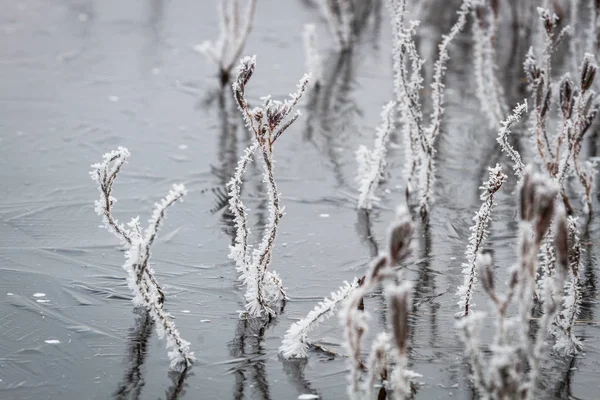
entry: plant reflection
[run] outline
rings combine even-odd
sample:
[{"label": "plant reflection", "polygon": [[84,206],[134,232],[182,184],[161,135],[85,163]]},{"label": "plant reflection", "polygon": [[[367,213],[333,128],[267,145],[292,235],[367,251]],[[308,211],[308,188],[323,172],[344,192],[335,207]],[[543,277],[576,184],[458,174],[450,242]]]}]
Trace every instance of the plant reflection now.
[{"label": "plant reflection", "polygon": [[[271,400],[270,391],[266,371],[266,353],[264,343],[264,335],[266,330],[270,323],[260,319],[240,319],[237,325],[235,335],[233,340],[229,342],[230,355],[236,359],[239,359],[239,363],[228,371],[235,376],[235,384],[233,394],[233,398],[237,400],[245,398],[257,398],[263,400]],[[251,387],[253,393],[245,395],[246,387]]]},{"label": "plant reflection", "polygon": [[145,361],[147,353],[147,347],[150,336],[152,335],[154,323],[147,310],[140,308],[134,308],[134,325],[130,330],[128,337],[128,349],[126,358],[128,365],[118,388],[114,393],[114,398],[120,400],[129,399],[139,399],[141,391],[145,383],[143,378],[142,367]]},{"label": "plant reflection", "polygon": [[308,363],[308,358],[286,360],[281,358],[282,363],[284,372],[296,389],[297,393],[304,394],[308,394],[319,395],[318,391],[312,388],[312,385],[305,376],[304,373],[305,368]]},{"label": "plant reflection", "polygon": [[[134,324],[128,336],[128,344],[126,361],[128,365],[125,371],[122,379],[117,389],[113,394],[114,399],[119,400],[124,400],[128,399],[135,400],[139,399],[145,383],[142,370],[147,354],[148,343],[153,331],[154,323],[147,310],[140,308],[134,308]],[[166,393],[166,400],[176,400],[185,393],[184,391],[186,378],[190,375],[188,367],[182,371],[170,371],[169,376],[172,382]]]}]

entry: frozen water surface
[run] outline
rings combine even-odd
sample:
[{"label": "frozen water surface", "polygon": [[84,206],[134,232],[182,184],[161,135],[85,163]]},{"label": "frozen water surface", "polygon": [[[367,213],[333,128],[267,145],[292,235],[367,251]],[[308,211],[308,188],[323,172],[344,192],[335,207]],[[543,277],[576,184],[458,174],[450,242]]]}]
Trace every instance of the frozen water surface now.
[{"label": "frozen water surface", "polygon": [[[303,116],[277,141],[276,170],[285,211],[272,264],[283,279],[291,299],[279,319],[265,328],[237,318],[244,304],[234,268],[227,255],[232,236],[230,221],[210,187],[222,187],[232,175],[236,160],[249,140],[228,89],[219,92],[215,67],[193,49],[195,45],[217,35],[216,3],[211,1],[25,0],[3,2],[0,17],[0,267],[0,360],[0,399],[82,399],[131,398],[242,399],[346,399],[346,360],[311,351],[307,360],[283,362],[276,353],[286,329],[345,281],[363,273],[366,263],[376,253],[397,204],[404,202],[402,146],[391,145],[381,204],[370,214],[355,211],[357,193],[355,151],[360,144],[371,146],[381,107],[393,98],[389,20],[378,12],[365,27],[353,51],[341,55],[312,1],[258,0],[255,26],[247,44],[247,54],[257,54],[257,70],[247,90],[251,100],[270,93],[275,98],[285,98],[305,71],[301,38],[304,23],[316,23],[325,84],[317,98],[309,93],[302,106]],[[418,223],[414,254],[407,266],[415,288],[409,368],[423,375],[418,399],[471,398],[468,371],[454,324],[456,293],[472,216],[479,207],[479,187],[489,167],[505,161],[477,101],[470,75],[470,42],[466,34],[452,48],[448,74],[447,111],[438,145],[436,199],[428,227]],[[115,213],[123,222],[136,215],[147,221],[153,205],[177,181],[190,189],[185,201],[172,209],[153,249],[152,263],[183,337],[190,341],[198,361],[185,377],[168,372],[168,356],[145,316],[133,310],[123,270],[123,254],[114,237],[98,227],[100,222],[93,209],[98,190],[88,176],[89,165],[120,144],[133,153],[115,185]],[[585,301],[577,332],[584,345],[584,355],[569,357],[553,355],[544,378],[546,398],[596,399],[600,366],[600,333],[596,286],[599,231],[598,215],[583,236]],[[511,178],[498,197],[488,242],[502,283],[516,249],[515,180]],[[499,41],[500,78],[511,106],[526,96],[517,82],[526,44],[507,39]],[[453,22],[453,5],[423,20],[419,44],[426,60],[434,59],[436,42]],[[260,171],[254,163],[249,169],[244,193],[255,232],[265,223],[267,213]],[[341,352],[342,331],[334,316],[310,335]],[[373,322],[372,332],[385,321],[384,302],[377,294],[365,302],[380,318]],[[592,140],[586,150],[591,157],[597,155],[597,142]],[[487,300],[476,292],[477,309],[483,309]],[[492,318],[485,320],[484,335],[493,328]],[[528,158],[529,141],[518,144]],[[390,140],[400,145],[400,134]]]}]

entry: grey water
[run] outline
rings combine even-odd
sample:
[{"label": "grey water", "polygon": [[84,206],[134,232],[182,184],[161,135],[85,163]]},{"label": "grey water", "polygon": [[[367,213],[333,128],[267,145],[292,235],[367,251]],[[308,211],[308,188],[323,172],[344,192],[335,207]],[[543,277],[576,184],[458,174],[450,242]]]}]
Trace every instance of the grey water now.
[{"label": "grey water", "polygon": [[[224,187],[249,139],[228,88],[220,89],[215,66],[193,49],[199,42],[217,37],[216,1],[21,0],[1,2],[0,27],[0,399],[295,399],[310,392],[322,399],[346,399],[346,360],[313,350],[307,360],[282,361],[276,353],[286,329],[346,280],[362,275],[370,258],[376,254],[396,205],[405,203],[403,174],[404,152],[401,134],[394,136],[379,206],[369,214],[356,211],[357,186],[354,153],[360,144],[372,145],[381,107],[393,98],[390,22],[384,7],[376,7],[365,19],[353,51],[340,54],[314,1],[259,0],[254,25],[245,53],[257,56],[257,67],[246,93],[255,102],[263,95],[286,98],[305,71],[302,37],[304,23],[316,23],[325,81],[319,92],[309,92],[302,105],[303,116],[276,142],[276,175],[285,208],[272,266],[281,275],[290,297],[283,314],[269,326],[237,317],[244,304],[233,263],[226,257],[233,236],[230,217],[224,208]],[[411,327],[410,367],[420,374],[417,399],[469,399],[474,397],[454,320],[463,255],[487,167],[501,162],[510,176],[510,164],[502,154],[478,104],[471,68],[472,50],[468,29],[451,48],[444,123],[438,144],[435,202],[429,223],[417,222],[413,254],[406,265],[415,288]],[[168,356],[146,315],[133,309],[123,270],[123,252],[115,238],[101,227],[92,202],[100,195],[88,175],[90,165],[116,146],[127,146],[133,155],[115,183],[115,215],[124,222],[137,215],[146,221],[154,203],[177,181],[190,189],[184,202],[173,207],[153,249],[152,265],[167,294],[166,308],[172,313],[183,337],[190,341],[198,361],[186,374],[168,373]],[[584,352],[571,358],[549,352],[541,392],[545,398],[596,399],[600,369],[600,318],[596,286],[599,228],[597,214],[582,236],[584,301],[576,333],[583,341]],[[512,176],[499,195],[486,249],[493,250],[499,283],[515,258],[517,226],[515,180]],[[514,37],[508,23],[498,43],[499,75],[511,107],[527,96],[520,78],[522,57],[529,43]],[[454,4],[446,4],[423,16],[418,45],[428,63],[424,73],[429,80],[438,40],[454,22]],[[254,232],[259,232],[267,219],[266,197],[259,164],[253,163],[248,172],[244,192]],[[335,315],[310,334],[312,339],[342,353],[343,332]],[[384,327],[385,304],[376,293],[365,302],[373,317],[371,334]],[[518,134],[515,145],[532,160],[530,139]],[[591,157],[597,155],[597,141],[592,139],[585,150]],[[477,309],[487,309],[486,297],[476,293]],[[483,334],[492,333],[493,319],[487,318]]]}]

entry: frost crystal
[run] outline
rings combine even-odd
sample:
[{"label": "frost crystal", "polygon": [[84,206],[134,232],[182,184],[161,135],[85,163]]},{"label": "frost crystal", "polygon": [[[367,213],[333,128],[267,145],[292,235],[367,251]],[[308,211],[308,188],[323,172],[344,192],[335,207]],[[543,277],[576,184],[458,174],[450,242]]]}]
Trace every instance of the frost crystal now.
[{"label": "frost crystal", "polygon": [[495,168],[489,168],[489,179],[485,182],[481,188],[482,192],[480,198],[483,202],[479,210],[472,219],[476,223],[470,228],[471,233],[465,254],[467,260],[463,265],[464,283],[457,289],[457,295],[460,298],[458,302],[460,310],[457,315],[464,316],[468,315],[470,306],[474,306],[470,302],[475,286],[478,281],[476,271],[476,264],[477,256],[481,249],[487,237],[488,232],[487,228],[491,219],[491,212],[494,205],[494,195],[500,188],[507,178],[502,172],[501,166],[497,164]]},{"label": "frost crystal", "polygon": [[[477,85],[477,89],[476,93],[481,107],[488,120],[489,126],[494,129],[499,125],[505,113],[506,107],[502,88],[496,76],[496,54],[495,50],[496,44],[495,39],[497,32],[497,21],[494,15],[494,11],[488,2],[484,4],[472,8],[471,14],[473,19],[472,30],[474,43],[473,56],[475,81]],[[480,18],[480,14],[484,14],[484,18]]]},{"label": "frost crystal", "polygon": [[502,149],[512,160],[514,164],[513,168],[516,176],[521,179],[523,175],[524,167],[520,154],[513,148],[508,139],[513,125],[520,121],[523,112],[528,112],[526,99],[522,104],[517,104],[512,113],[501,123],[501,127],[498,133],[497,141],[500,145]]},{"label": "frost crystal", "polygon": [[295,358],[305,358],[308,354],[307,352],[310,344],[307,335],[312,330],[320,323],[331,317],[340,303],[346,299],[358,286],[358,280],[356,277],[351,283],[345,282],[336,292],[332,292],[329,298],[325,298],[315,306],[313,310],[308,313],[305,318],[292,324],[287,331],[285,336],[279,349],[279,353],[286,359]]},{"label": "frost crystal", "polygon": [[394,120],[393,116],[395,103],[391,102],[384,106],[381,113],[382,123],[376,130],[376,137],[374,147],[372,151],[361,145],[356,153],[356,157],[358,164],[358,173],[357,180],[360,184],[359,191],[358,207],[364,209],[371,209],[373,202],[379,200],[375,195],[376,190],[385,170],[386,163],[385,158],[389,141],[389,137],[394,128]]}]

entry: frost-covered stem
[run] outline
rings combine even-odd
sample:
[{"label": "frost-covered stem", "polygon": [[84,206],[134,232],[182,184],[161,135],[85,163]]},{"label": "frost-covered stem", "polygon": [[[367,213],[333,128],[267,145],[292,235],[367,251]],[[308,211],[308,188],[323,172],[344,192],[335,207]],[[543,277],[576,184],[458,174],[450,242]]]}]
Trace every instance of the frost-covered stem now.
[{"label": "frost-covered stem", "polygon": [[[103,155],[103,163],[92,164],[91,178],[99,185],[100,199],[95,201],[95,212],[102,217],[102,221],[106,229],[117,237],[125,246],[132,246],[134,239],[141,235],[137,221],[131,225],[130,231],[112,215],[112,206],[117,200],[112,195],[112,190],[113,184],[118,174],[130,155],[130,152],[124,146]],[[144,268],[140,271],[140,280],[143,275],[143,280],[148,289],[156,292],[159,297],[159,303],[164,303],[164,294],[154,275],[152,269]]]},{"label": "frost-covered stem", "polygon": [[477,282],[476,265],[477,256],[481,248],[487,237],[487,229],[491,218],[491,214],[494,204],[494,195],[501,187],[507,178],[502,172],[501,166],[497,164],[495,168],[489,168],[489,178],[480,188],[482,191],[480,198],[483,202],[479,210],[473,218],[475,224],[470,228],[471,233],[465,253],[467,260],[463,265],[464,282],[462,286],[458,288],[457,294],[460,298],[458,304],[461,310],[458,314],[465,317],[469,314],[470,300]]},{"label": "frost-covered stem", "polygon": [[112,192],[112,186],[123,164],[127,162],[127,158],[131,155],[125,147],[119,147],[118,149],[104,155],[102,163],[94,164],[90,173],[91,178],[98,184],[101,195],[100,200],[95,201],[95,210],[98,215],[102,216],[102,221],[108,231],[113,233],[125,244],[131,245],[132,241],[130,235],[126,228],[115,219],[112,214],[112,204],[117,200],[111,196]]},{"label": "frost-covered stem", "polygon": [[447,68],[447,63],[450,57],[448,51],[451,43],[463,29],[467,21],[467,16],[472,6],[472,0],[463,0],[462,4],[457,12],[458,19],[448,34],[443,36],[442,41],[438,48],[439,50],[439,55],[434,67],[433,81],[431,85],[432,93],[432,105],[433,110],[430,119],[430,125],[428,131],[429,138],[433,142],[439,133],[439,130],[444,112],[444,96],[445,88],[444,79]]},{"label": "frost-covered stem", "polygon": [[568,260],[571,278],[567,288],[567,294],[564,298],[563,303],[563,310],[558,314],[555,322],[558,329],[554,332],[557,339],[554,349],[565,354],[576,354],[582,349],[582,343],[575,335],[573,331],[575,323],[580,311],[582,297],[579,273],[581,251],[579,233],[577,226],[576,218],[568,217]]},{"label": "frost-covered stem", "polygon": [[358,162],[358,171],[357,180],[359,183],[359,191],[358,208],[367,209],[371,209],[373,202],[378,200],[375,193],[381,179],[385,171],[387,147],[389,142],[389,137],[394,129],[394,102],[390,102],[384,106],[381,113],[382,121],[381,125],[376,130],[376,137],[374,147],[372,151],[368,150],[365,146],[360,146],[356,153],[356,157]]},{"label": "frost-covered stem", "polygon": [[[413,180],[418,178],[417,171],[426,152],[430,146],[428,140],[423,131],[421,104],[419,92],[422,88],[423,80],[421,70],[423,62],[417,51],[414,37],[418,24],[417,20],[406,24],[406,0],[386,0],[386,4],[392,17],[394,87],[398,108],[401,114],[401,120],[405,150],[405,166],[404,173],[407,184],[406,191],[408,197],[413,189]],[[410,62],[410,72],[408,67]]]},{"label": "frost-covered stem", "polygon": [[335,293],[331,293],[330,298],[325,298],[320,302],[302,319],[291,325],[286,334],[279,349],[279,353],[284,359],[297,358],[306,358],[308,354],[307,352],[310,344],[308,340],[308,333],[316,327],[320,323],[332,316],[339,304],[347,299],[359,285],[359,279],[355,278],[351,283],[345,282]]},{"label": "frost-covered stem", "polygon": [[[144,242],[145,246],[143,250],[143,256],[140,263],[140,271],[138,271],[137,284],[141,284],[144,273],[154,279],[154,275],[148,271],[148,264],[151,253],[151,247],[155,239],[159,229],[164,219],[167,209],[176,202],[181,200],[187,193],[187,191],[183,185],[179,185],[175,184],[167,195],[160,202],[155,204],[155,207],[151,218],[148,222],[148,226],[145,232],[145,238]],[[158,285],[156,289],[160,289]]]},{"label": "frost-covered stem", "polygon": [[520,155],[509,142],[509,137],[513,125],[520,121],[523,113],[528,111],[526,98],[523,103],[519,104],[514,108],[512,113],[501,123],[501,127],[498,133],[497,141],[500,145],[502,149],[513,161],[513,170],[520,182],[523,176],[523,172],[525,167],[523,163]]},{"label": "frost-covered stem", "polygon": [[[150,293],[145,285],[131,284],[129,286],[134,292],[135,297],[141,298],[143,304],[150,313],[156,324],[156,328],[160,338],[166,338],[166,345],[171,363],[170,366],[173,369],[181,369],[189,367],[195,360],[194,353],[191,351],[189,342],[182,339],[178,330],[170,315],[164,311],[163,307],[158,298]],[[132,270],[139,272],[140,267],[139,264],[132,264]],[[139,245],[137,251],[139,255],[144,250]]]},{"label": "frost-covered stem", "polygon": [[229,208],[233,215],[236,232],[235,243],[230,249],[229,258],[235,261],[237,270],[243,277],[247,273],[248,265],[250,261],[248,253],[248,238],[250,234],[248,223],[247,207],[243,204],[241,197],[241,193],[243,182],[242,178],[258,146],[256,143],[244,150],[244,154],[238,162],[234,175],[227,184],[229,199]]},{"label": "frost-covered stem", "polygon": [[[405,258],[410,250],[410,242],[414,228],[408,210],[404,208],[398,208],[395,221],[388,228],[387,243],[387,251],[380,254],[372,261],[362,284],[355,289],[349,298],[344,309],[340,315],[345,333],[345,345],[350,354],[349,359],[350,372],[348,393],[352,399],[362,399],[361,393],[360,380],[364,366],[361,360],[362,339],[368,328],[366,321],[368,313],[361,311],[361,306],[364,296],[386,278],[392,281],[401,280],[401,276],[395,274],[392,268],[399,261]],[[393,331],[394,344],[401,352],[405,352],[408,331],[407,318],[410,286],[405,283],[400,288],[396,288],[390,283],[386,289],[393,297],[393,305],[389,308],[395,308],[393,319],[402,315],[401,321],[395,321],[391,327]],[[413,375],[402,366],[402,370],[397,372],[400,377],[398,381],[404,383]]]},{"label": "frost-covered stem", "polygon": [[483,317],[483,313],[475,312],[457,322],[457,326],[459,329],[462,336],[462,340],[465,345],[465,353],[467,354],[473,375],[474,381],[480,395],[485,396],[484,398],[489,398],[490,389],[487,384],[485,367],[483,355],[480,349],[480,343],[479,339],[481,322],[480,322]]},{"label": "frost-covered stem", "polygon": [[390,343],[391,339],[388,333],[382,332],[377,335],[373,342],[367,362],[367,366],[368,376],[364,383],[364,392],[367,394],[365,398],[370,399],[374,397],[373,390],[378,379],[387,380],[388,373],[387,369],[389,362],[388,354],[390,351]]},{"label": "frost-covered stem", "polygon": [[505,113],[506,107],[503,96],[502,89],[497,80],[496,75],[495,46],[495,31],[497,22],[494,11],[491,5],[486,2],[484,4],[474,7],[471,13],[473,20],[473,25],[472,30],[474,45],[474,57],[473,57],[475,77],[477,88],[476,95],[492,129],[499,125]]},{"label": "frost-covered stem", "polygon": [[[267,194],[269,201],[269,214],[268,221],[263,234],[263,238],[258,248],[254,251],[252,263],[256,266],[258,275],[257,284],[257,300],[261,308],[267,311],[269,315],[274,316],[273,310],[268,305],[265,299],[264,284],[270,263],[278,226],[280,219],[283,214],[279,204],[279,195],[273,172],[273,162],[272,155],[265,146],[261,146],[263,154],[264,177],[264,181],[267,185]],[[282,287],[279,288],[280,292],[284,292]]]},{"label": "frost-covered stem", "polygon": [[458,16],[458,20],[452,27],[449,33],[443,36],[441,44],[439,46],[439,56],[434,65],[433,81],[431,85],[432,107],[433,110],[430,116],[430,124],[425,131],[428,138],[429,144],[426,154],[427,159],[426,166],[421,178],[421,190],[420,213],[424,218],[428,215],[432,197],[432,190],[435,179],[435,164],[434,157],[435,153],[434,144],[440,130],[441,122],[444,112],[444,94],[445,88],[444,79],[449,58],[448,50],[451,43],[462,30],[466,23],[468,14],[472,5],[472,0],[463,0],[462,4],[457,12]]}]

